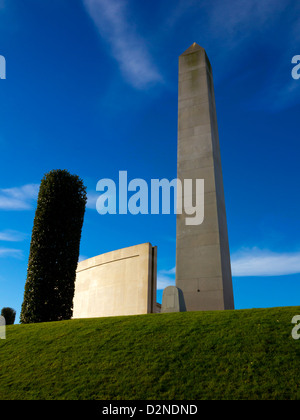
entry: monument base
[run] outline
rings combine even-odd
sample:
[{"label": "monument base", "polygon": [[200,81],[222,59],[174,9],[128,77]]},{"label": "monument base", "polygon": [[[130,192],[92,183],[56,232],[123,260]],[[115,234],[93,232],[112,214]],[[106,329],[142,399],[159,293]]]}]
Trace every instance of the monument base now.
[{"label": "monument base", "polygon": [[161,313],[178,312],[185,312],[186,308],[183,294],[181,290],[175,286],[169,286],[163,290],[163,295],[161,309]]}]

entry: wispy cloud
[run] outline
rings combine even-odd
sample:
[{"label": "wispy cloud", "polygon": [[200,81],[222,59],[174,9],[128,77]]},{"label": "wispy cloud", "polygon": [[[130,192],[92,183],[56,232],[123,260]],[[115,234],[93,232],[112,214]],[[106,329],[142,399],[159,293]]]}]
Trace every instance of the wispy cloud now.
[{"label": "wispy cloud", "polygon": [[17,259],[22,259],[23,257],[23,251],[19,249],[1,248],[0,249],[0,258],[5,258],[9,257]]},{"label": "wispy cloud", "polygon": [[[101,196],[104,193],[102,192],[98,192],[88,191],[87,194],[87,202],[86,207],[87,209],[96,210],[99,212],[103,209],[108,205],[107,202],[105,202],[97,203],[97,201]],[[108,199],[115,200],[115,196],[114,198],[110,193],[105,192],[105,197]]]},{"label": "wispy cloud", "polygon": [[292,57],[287,55],[281,59],[282,65],[277,67],[273,72],[265,86],[260,92],[260,97],[258,102],[257,97],[257,93],[253,94],[252,98],[245,102],[250,109],[261,110],[268,110],[275,113],[294,106],[300,103],[300,83],[292,78],[291,73],[293,67],[290,63]]},{"label": "wispy cloud", "polygon": [[176,271],[176,267],[171,268],[173,269],[165,270],[160,270],[160,273],[166,275],[175,275]]},{"label": "wispy cloud", "polygon": [[300,252],[292,253],[277,253],[267,250],[263,250],[256,248],[244,249],[232,255],[231,259],[232,261],[232,272],[233,276],[238,277],[261,276],[280,276],[300,273]]},{"label": "wispy cloud", "polygon": [[[300,273],[300,252],[288,253],[278,253],[267,250],[263,250],[255,247],[253,248],[244,248],[231,256],[232,275],[236,277],[246,277],[259,276],[263,277],[270,276],[280,276]],[[158,272],[157,281],[157,289],[161,290],[170,285],[175,285],[175,277],[176,267],[168,270],[163,269]]]},{"label": "wispy cloud", "polygon": [[[299,84],[292,79],[290,62],[293,54],[298,54],[295,45],[299,44],[300,36],[299,14],[300,8],[297,1],[289,0],[217,0],[206,3],[206,11],[208,30],[212,35],[207,42],[212,42],[218,52],[216,58],[223,72],[216,72],[215,83],[230,78],[236,81],[244,77],[244,85],[247,78],[254,74],[259,74],[259,82],[248,97],[243,98],[244,106],[251,110],[264,111],[276,113],[299,104]],[[245,54],[247,50],[252,58],[252,64]],[[285,27],[284,31],[278,31],[278,27]],[[269,57],[276,57],[272,62]],[[236,72],[232,78],[232,71]]]},{"label": "wispy cloud", "polygon": [[162,290],[169,286],[174,286],[175,284],[175,267],[169,270],[159,270],[157,276],[157,288],[158,290]]},{"label": "wispy cloud", "polygon": [[33,202],[37,199],[39,188],[39,184],[29,184],[19,187],[12,188],[6,189],[0,189],[0,210],[29,210],[33,208]]},{"label": "wispy cloud", "polygon": [[88,259],[90,257],[88,257],[84,255],[80,255],[78,260],[78,264],[79,263]]},{"label": "wispy cloud", "polygon": [[211,26],[214,27],[214,32],[223,32],[226,36],[224,41],[233,41],[234,44],[243,42],[244,38],[252,37],[253,31],[255,28],[259,30],[264,29],[266,25],[270,25],[274,19],[280,19],[280,14],[291,2],[291,0],[263,0],[214,0],[214,3],[209,2],[209,18]]},{"label": "wispy cloud", "polygon": [[146,43],[138,33],[132,23],[128,19],[127,3],[123,0],[83,0],[83,4],[96,26],[101,37],[109,44],[110,50],[112,55],[118,63],[123,74],[127,81],[134,87],[140,89],[144,89],[153,84],[162,81],[162,78],[152,61]]},{"label": "wispy cloud", "polygon": [[99,199],[100,193],[97,193],[89,191],[87,193],[87,202],[86,207],[89,209],[96,210],[96,204],[98,197]]},{"label": "wispy cloud", "polygon": [[[39,188],[39,184],[29,184],[19,187],[12,188],[6,189],[0,189],[0,210],[28,210],[32,209],[38,197]],[[101,194],[92,191],[88,191],[87,196],[88,198],[86,207],[89,209],[95,210],[97,200]],[[16,231],[8,231],[0,232],[0,239],[0,240],[17,241],[17,239],[6,239],[1,239],[1,237],[5,237],[18,238],[23,237],[23,239],[18,239],[19,240],[24,240],[24,234]]]},{"label": "wispy cloud", "polygon": [[13,230],[5,230],[0,232],[0,241],[13,242],[19,242],[24,240],[27,236],[27,235],[21,232]]}]

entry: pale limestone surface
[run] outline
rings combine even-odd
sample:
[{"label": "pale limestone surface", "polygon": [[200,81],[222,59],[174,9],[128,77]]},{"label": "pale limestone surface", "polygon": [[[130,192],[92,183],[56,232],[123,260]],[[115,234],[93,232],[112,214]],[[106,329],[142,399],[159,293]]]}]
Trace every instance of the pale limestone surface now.
[{"label": "pale limestone surface", "polygon": [[169,286],[164,289],[163,294],[161,308],[161,313],[179,312],[183,312],[186,310],[182,291],[178,288],[175,286]]},{"label": "pale limestone surface", "polygon": [[184,213],[177,215],[176,254],[176,286],[182,290],[187,311],[234,309],[232,281],[227,227],[221,161],[212,72],[210,64],[204,49],[195,43],[179,57],[178,122],[178,151],[177,176],[183,183],[183,179],[204,179],[204,222],[197,226],[187,226],[184,219],[188,216]]},{"label": "pale limestone surface", "polygon": [[157,248],[152,246],[149,242],[100,255],[81,262],[78,265],[76,277],[74,298],[73,303],[73,318],[85,318],[100,317],[143,314],[160,312],[160,305],[156,303],[157,261]]}]

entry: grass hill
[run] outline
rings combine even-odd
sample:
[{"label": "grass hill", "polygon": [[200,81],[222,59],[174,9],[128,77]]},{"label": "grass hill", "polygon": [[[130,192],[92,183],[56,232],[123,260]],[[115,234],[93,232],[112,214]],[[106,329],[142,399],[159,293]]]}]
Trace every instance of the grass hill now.
[{"label": "grass hill", "polygon": [[6,340],[0,340],[0,399],[146,399],[160,400],[177,399],[300,399],[300,340],[294,340],[291,335],[294,325],[290,322],[295,315],[300,315],[300,307],[210,312],[195,312],[74,320],[48,323],[7,326]]}]

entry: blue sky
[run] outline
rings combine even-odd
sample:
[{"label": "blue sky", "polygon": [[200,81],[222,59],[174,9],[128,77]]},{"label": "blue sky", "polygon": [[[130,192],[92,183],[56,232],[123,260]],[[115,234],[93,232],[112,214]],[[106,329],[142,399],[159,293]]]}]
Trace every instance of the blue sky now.
[{"label": "blue sky", "polygon": [[299,305],[300,287],[300,258],[299,137],[300,81],[292,78],[292,57],[300,53],[300,3],[293,0],[149,0],[0,0],[0,54],[6,58],[6,80],[0,80],[0,307],[10,306],[16,309],[18,319],[23,297],[32,228],[39,183],[45,173],[52,169],[66,169],[84,179],[90,197],[83,227],[80,255],[83,259],[116,249],[146,242],[158,245],[158,301],[164,287],[174,283],[176,219],[174,215],[100,215],[95,211],[96,183],[103,178],[118,179],[119,171],[127,170],[129,179],[176,178],[178,56],[195,41],[205,48],[213,68],[233,276],[235,303],[237,309],[243,308]]}]

